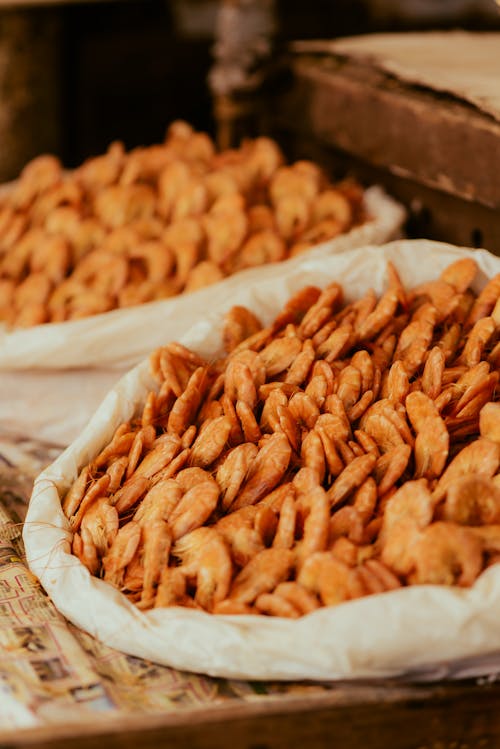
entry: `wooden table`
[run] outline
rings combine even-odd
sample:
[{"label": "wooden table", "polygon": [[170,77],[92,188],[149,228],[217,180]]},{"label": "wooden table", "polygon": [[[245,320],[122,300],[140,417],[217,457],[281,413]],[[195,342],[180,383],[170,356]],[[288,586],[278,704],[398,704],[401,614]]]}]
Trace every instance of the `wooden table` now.
[{"label": "wooden table", "polygon": [[93,716],[87,724],[68,724],[0,734],[0,749],[51,748],[91,749],[104,746],[110,749],[132,747],[176,749],[182,747],[193,749],[283,749],[291,747],[350,749],[356,747],[375,749],[486,749],[500,745],[500,683],[486,681],[412,685],[390,683],[338,685],[319,696],[267,696],[250,703],[214,706],[209,709],[182,709],[174,713],[113,719]]},{"label": "wooden table", "polygon": [[[500,165],[500,122],[467,101],[395,77],[368,60],[349,58],[337,53],[329,42],[312,41],[295,44],[293,56],[284,61],[284,77],[273,93],[273,103],[266,107],[264,127],[285,144],[294,158],[307,157],[324,163],[333,173],[350,173],[369,184],[379,183],[408,207],[411,217],[410,234],[467,246],[484,247],[500,254],[500,184],[498,180]],[[460,67],[460,44],[457,40],[456,52],[450,60],[450,66]]]}]

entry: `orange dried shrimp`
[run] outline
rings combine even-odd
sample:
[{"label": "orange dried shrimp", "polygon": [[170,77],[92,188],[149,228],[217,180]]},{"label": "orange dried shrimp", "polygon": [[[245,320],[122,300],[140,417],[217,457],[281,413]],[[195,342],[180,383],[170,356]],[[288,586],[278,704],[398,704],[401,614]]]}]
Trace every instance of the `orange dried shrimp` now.
[{"label": "orange dried shrimp", "polygon": [[73,551],[90,571],[118,588],[141,609],[179,605],[222,614],[258,614],[296,618],[322,607],[414,584],[470,586],[485,568],[500,560],[500,402],[498,398],[498,293],[474,295],[469,287],[477,268],[472,258],[449,266],[437,281],[407,291],[390,263],[388,288],[378,301],[371,290],[360,300],[347,303],[337,282],[322,289],[310,286],[295,294],[269,327],[264,328],[253,313],[238,306],[225,315],[222,335],[227,355],[211,364],[176,342],[154,351],[149,362],[159,390],[149,394],[141,414],[118,428],[112,440],[82,471],[62,502],[73,533]]},{"label": "orange dried shrimp", "polygon": [[284,259],[348,230],[365,220],[362,189],[354,183],[329,184],[325,175],[313,162],[302,161],[286,166],[279,146],[266,136],[246,141],[238,149],[217,153],[209,136],[180,121],[169,126],[164,143],[126,152],[121,142],[114,142],[105,154],[90,159],[68,174],[54,156],[40,156],[27,164],[12,190],[3,196],[0,205],[0,320],[14,328],[79,318],[190,292],[214,283],[239,270]]}]

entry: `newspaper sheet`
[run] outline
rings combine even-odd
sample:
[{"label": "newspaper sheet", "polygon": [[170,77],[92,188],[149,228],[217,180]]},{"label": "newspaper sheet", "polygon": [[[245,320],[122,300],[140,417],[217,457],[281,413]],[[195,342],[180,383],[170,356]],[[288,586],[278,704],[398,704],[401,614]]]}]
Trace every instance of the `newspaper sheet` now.
[{"label": "newspaper sheet", "polygon": [[165,667],[109,648],[64,620],[25,564],[22,540],[22,527],[34,477],[58,455],[59,448],[0,436],[0,730],[35,727],[42,725],[82,721],[97,713],[111,715],[157,713],[190,709],[228,701],[261,700],[285,694],[319,693],[336,688],[333,684],[294,683],[290,684],[250,682],[205,677]]}]

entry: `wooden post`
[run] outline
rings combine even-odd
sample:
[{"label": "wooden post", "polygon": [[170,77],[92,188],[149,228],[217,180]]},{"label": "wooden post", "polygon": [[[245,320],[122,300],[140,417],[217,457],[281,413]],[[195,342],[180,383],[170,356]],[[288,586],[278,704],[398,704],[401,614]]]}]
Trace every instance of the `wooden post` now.
[{"label": "wooden post", "polygon": [[0,8],[0,183],[15,178],[28,160],[41,153],[48,152],[60,154],[61,144],[61,96],[60,73],[62,67],[60,57],[61,19],[57,8]]}]

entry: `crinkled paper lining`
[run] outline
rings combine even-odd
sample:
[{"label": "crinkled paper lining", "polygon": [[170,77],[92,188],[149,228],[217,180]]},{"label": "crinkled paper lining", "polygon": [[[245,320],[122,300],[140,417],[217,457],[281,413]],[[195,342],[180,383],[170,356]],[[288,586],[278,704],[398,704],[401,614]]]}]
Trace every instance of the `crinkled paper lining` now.
[{"label": "crinkled paper lining", "polygon": [[[498,672],[500,647],[500,566],[489,568],[471,589],[417,586],[377,595],[319,610],[297,620],[255,616],[216,616],[193,610],[176,608],[139,612],[121,593],[91,575],[70,552],[70,536],[58,495],[75,479],[79,467],[86,463],[109,441],[117,425],[137,413],[153,383],[146,360],[127,374],[105,399],[80,437],[36,480],[23,535],[31,570],[36,574],[60,611],[71,621],[114,648],[170,666],[217,676],[247,679],[305,679],[324,680],[396,676],[410,673],[420,678],[440,678],[465,672],[468,676]],[[477,289],[500,270],[500,259],[483,250],[472,251],[424,240],[395,242],[383,247],[366,247],[335,256],[309,256],[280,277],[268,278],[239,292],[238,302],[252,308],[268,323],[292,292],[307,284],[325,285],[335,279],[343,284],[347,298],[356,298],[372,286],[380,294],[386,281],[386,259],[393,260],[407,286],[436,277],[444,267],[458,258],[473,255],[479,266]],[[220,323],[224,305],[220,305],[181,338],[182,342],[207,356],[220,351]]]}]

